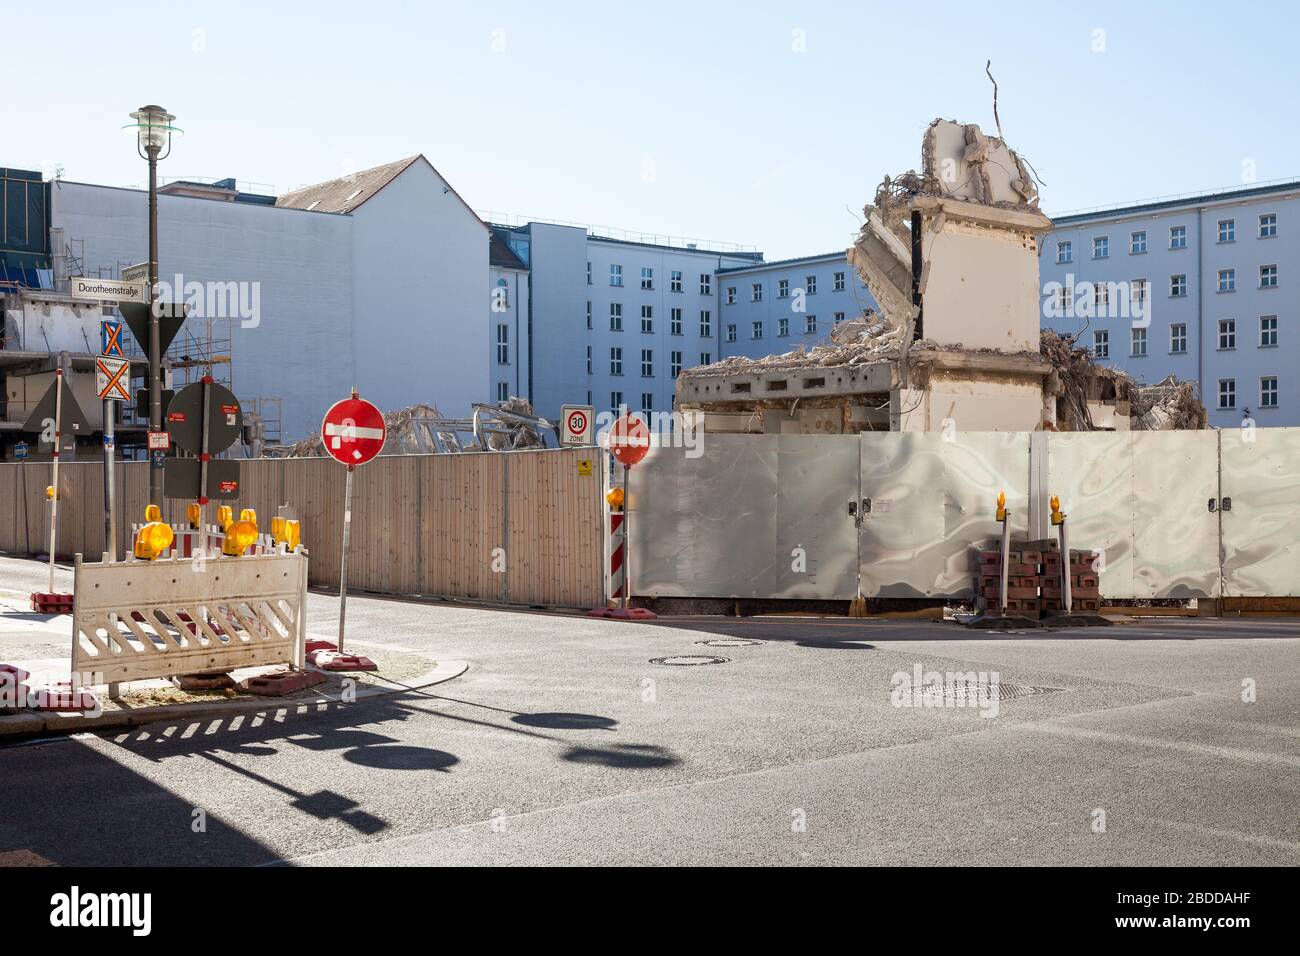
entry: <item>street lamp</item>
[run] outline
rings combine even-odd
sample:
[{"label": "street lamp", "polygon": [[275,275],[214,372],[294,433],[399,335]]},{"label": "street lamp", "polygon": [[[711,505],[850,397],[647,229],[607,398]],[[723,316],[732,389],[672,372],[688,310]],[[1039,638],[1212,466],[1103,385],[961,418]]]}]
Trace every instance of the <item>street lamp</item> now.
[{"label": "street lamp", "polygon": [[[130,114],[134,122],[123,127],[124,131],[136,131],[138,152],[149,164],[149,299],[152,306],[149,324],[148,358],[149,362],[149,431],[154,432],[162,431],[160,334],[158,311],[154,299],[158,276],[157,161],[170,155],[172,135],[183,132],[172,124],[176,117],[157,105],[147,105]],[[162,460],[150,452],[149,503],[160,505],[162,500]]]}]

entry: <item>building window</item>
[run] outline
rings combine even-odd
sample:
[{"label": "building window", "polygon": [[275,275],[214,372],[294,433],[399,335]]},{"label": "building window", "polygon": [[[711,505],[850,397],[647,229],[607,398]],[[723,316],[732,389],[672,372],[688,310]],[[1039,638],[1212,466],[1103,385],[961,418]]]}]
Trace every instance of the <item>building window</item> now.
[{"label": "building window", "polygon": [[1235,269],[1218,270],[1218,292],[1222,293],[1235,292]]},{"label": "building window", "polygon": [[762,339],[763,335],[763,324],[761,320],[752,321],[751,338],[754,340]]},{"label": "building window", "polygon": [[642,267],[641,272],[640,288],[643,290],[653,290],[653,269],[648,267]]},{"label": "building window", "polygon": [[1259,406],[1265,408],[1276,408],[1278,404],[1277,376],[1266,376],[1260,378],[1260,395]]},{"label": "building window", "polygon": [[726,342],[737,342],[737,326],[734,324],[728,324],[726,327]]},{"label": "building window", "polygon": [[700,333],[700,337],[711,337],[711,312],[707,310],[702,310],[699,315]]},{"label": "building window", "polygon": [[1235,242],[1235,220],[1231,219],[1218,221],[1218,243],[1228,243]]},{"label": "building window", "polygon": [[610,270],[609,283],[611,287],[622,287],[623,283],[622,265],[618,264],[610,264]]},{"label": "building window", "polygon": [[835,272],[833,276],[833,291],[839,292],[845,290],[845,273],[841,271],[842,272]]},{"label": "building window", "polygon": [[591,405],[592,403],[592,391],[589,389],[586,394],[586,404]]},{"label": "building window", "polygon": [[1234,409],[1236,406],[1236,400],[1235,379],[1220,379],[1218,382],[1218,409]]},{"label": "building window", "polygon": [[622,321],[623,315],[621,303],[611,303],[610,308],[610,331],[622,331],[623,327]]},{"label": "building window", "polygon": [[1170,278],[1170,297],[1185,297],[1187,293],[1187,278],[1185,274],[1173,275]]},{"label": "building window", "polygon": [[815,334],[817,331],[817,322],[815,314],[805,314],[805,334]]},{"label": "building window", "polygon": [[711,295],[711,275],[707,274],[700,274],[699,279],[700,295]]},{"label": "building window", "polygon": [[1067,264],[1072,262],[1072,242],[1068,241],[1059,241],[1057,248],[1057,264]]},{"label": "building window", "polygon": [[1068,306],[1072,299],[1073,291],[1071,287],[1063,284],[1061,288],[1056,293],[1056,307],[1059,315],[1067,315],[1069,310]]},{"label": "building window", "polygon": [[642,377],[653,377],[653,349],[641,349],[641,373]]},{"label": "building window", "polygon": [[1183,249],[1187,247],[1187,235],[1185,226],[1175,226],[1170,228],[1170,238],[1169,245],[1170,249]]},{"label": "building window", "polygon": [[1170,325],[1170,352],[1177,354],[1185,353],[1187,350],[1186,323],[1175,323]]},{"label": "building window", "polygon": [[509,365],[509,326],[505,324],[497,324],[497,331],[496,341],[497,363],[500,365]]},{"label": "building window", "polygon": [[1259,320],[1259,347],[1276,347],[1278,343],[1278,320],[1276,315],[1270,316],[1261,316]]},{"label": "building window", "polygon": [[789,298],[789,279],[781,279],[778,283],[777,297],[780,299]]},{"label": "building window", "polygon": [[711,359],[711,352],[701,352],[700,355],[700,365],[708,365],[712,364]]},{"label": "building window", "polygon": [[1226,319],[1218,321],[1218,350],[1228,350],[1235,349],[1236,345],[1236,341],[1235,336],[1236,332],[1235,319]]},{"label": "building window", "polygon": [[670,334],[675,335],[683,335],[683,310],[680,308],[674,308],[670,310]]},{"label": "building window", "polygon": [[761,283],[753,283],[751,291],[751,302],[761,302],[763,297],[763,292]]},{"label": "building window", "polygon": [[682,369],[683,359],[683,353],[680,351],[672,351],[670,354],[670,375],[675,379],[680,373]]},{"label": "building window", "polygon": [[642,333],[653,333],[653,307],[649,305],[641,305],[641,329]]},{"label": "building window", "polygon": [[612,391],[610,405],[611,409],[618,413],[621,413],[623,406],[623,393],[620,391]]},{"label": "building window", "polygon": [[652,411],[654,406],[654,394],[647,392],[642,394],[642,411],[648,413]]},{"label": "building window", "polygon": [[1095,330],[1093,351],[1094,357],[1101,359],[1109,358],[1109,334],[1107,330]]},{"label": "building window", "polygon": [[503,403],[509,401],[509,386],[507,382],[499,382],[497,384],[496,399],[498,403]]},{"label": "building window", "polygon": [[506,279],[502,278],[497,280],[496,285],[494,307],[494,311],[507,311],[509,308],[509,287]]},{"label": "building window", "polygon": [[672,271],[670,275],[670,291],[676,293],[683,293],[683,273],[680,271]]},{"label": "building window", "polygon": [[1259,216],[1259,238],[1271,238],[1277,236],[1277,218],[1276,214],[1265,214]]},{"label": "building window", "polygon": [[586,306],[586,328],[589,330],[593,329],[592,310],[592,305],[591,301],[587,301]]},{"label": "building window", "polygon": [[621,347],[611,347],[610,352],[610,375],[622,375],[622,357],[623,351]]},{"label": "building window", "polygon": [[1144,328],[1133,328],[1131,331],[1131,356],[1136,357],[1142,357],[1147,355],[1147,330]]},{"label": "building window", "polygon": [[593,285],[592,276],[592,264],[589,260],[586,264],[587,274],[587,285]]},{"label": "building window", "polygon": [[1094,307],[1094,315],[1103,316],[1108,312],[1109,306],[1109,294],[1111,283],[1100,281],[1095,283],[1093,291]]},{"label": "building window", "polygon": [[1278,284],[1278,269],[1276,265],[1265,265],[1260,267],[1259,272],[1259,288],[1275,288]]},{"label": "building window", "polygon": [[593,373],[593,348],[589,344],[586,348],[586,366],[587,374],[590,375]]},{"label": "building window", "polygon": [[816,276],[807,276],[805,282],[805,294],[808,295],[816,294],[817,290],[817,280]]},{"label": "building window", "polygon": [[1099,236],[1092,239],[1092,259],[1106,259],[1109,255],[1109,243],[1108,236]]},{"label": "building window", "polygon": [[1147,279],[1143,278],[1138,278],[1130,281],[1130,289],[1132,302],[1140,306],[1144,306],[1148,298],[1149,284]]},{"label": "building window", "polygon": [[1130,238],[1130,254],[1143,254],[1147,252],[1147,234],[1145,230],[1132,232]]},{"label": "building window", "polygon": [[789,336],[789,318],[780,318],[778,321],[778,330],[777,335],[780,337]]},{"label": "building window", "polygon": [[735,304],[736,300],[736,287],[728,287],[726,291],[726,303],[729,305]]},{"label": "building window", "polygon": [[834,312],[833,315],[833,325],[837,325],[843,322],[846,316],[844,312]]}]

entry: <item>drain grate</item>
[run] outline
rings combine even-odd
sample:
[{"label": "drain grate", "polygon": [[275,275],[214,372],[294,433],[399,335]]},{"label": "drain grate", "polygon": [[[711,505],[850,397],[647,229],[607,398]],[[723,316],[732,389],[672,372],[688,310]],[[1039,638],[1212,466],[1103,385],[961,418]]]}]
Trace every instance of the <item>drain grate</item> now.
[{"label": "drain grate", "polygon": [[1047,687],[1004,682],[990,683],[972,683],[961,681],[955,681],[936,686],[924,686],[922,692],[927,696],[937,696],[945,699],[994,700],[1005,701],[1063,691],[1062,688]]},{"label": "drain grate", "polygon": [[649,663],[672,666],[691,666],[713,664],[719,664],[729,662],[728,658],[700,655],[677,655],[652,659]]},{"label": "drain grate", "polygon": [[712,639],[693,642],[698,645],[713,647],[731,647],[754,646],[760,645],[766,642],[758,640],[735,638],[730,639]]}]

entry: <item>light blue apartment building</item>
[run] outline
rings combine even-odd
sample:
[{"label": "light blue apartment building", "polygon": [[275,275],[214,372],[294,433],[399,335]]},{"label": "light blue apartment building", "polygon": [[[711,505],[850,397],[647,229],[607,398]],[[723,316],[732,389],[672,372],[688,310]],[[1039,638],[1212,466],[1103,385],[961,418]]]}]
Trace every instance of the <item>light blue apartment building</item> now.
[{"label": "light blue apartment building", "polygon": [[1300,425],[1300,339],[1295,330],[1300,306],[1300,180],[1124,206],[1054,218],[1054,229],[1040,244],[1044,326],[1073,334],[1103,363],[1119,367],[1144,383],[1156,383],[1170,374],[1197,383],[1214,427],[1238,426],[1248,416],[1260,426]]}]

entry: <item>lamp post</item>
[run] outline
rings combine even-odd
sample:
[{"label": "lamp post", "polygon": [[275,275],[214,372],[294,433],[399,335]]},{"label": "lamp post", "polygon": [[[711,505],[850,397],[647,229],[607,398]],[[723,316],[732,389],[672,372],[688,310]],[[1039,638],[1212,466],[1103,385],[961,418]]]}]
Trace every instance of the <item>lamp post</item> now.
[{"label": "lamp post", "polygon": [[[159,316],[155,299],[158,273],[157,162],[170,154],[172,134],[180,134],[181,130],[171,125],[176,117],[157,105],[147,105],[130,114],[133,121],[122,128],[137,133],[137,148],[140,156],[147,160],[149,169],[149,299],[151,306],[148,349],[149,373],[149,430],[154,433],[162,430],[160,331]],[[162,505],[162,461],[151,452],[150,459],[148,503]]]}]

